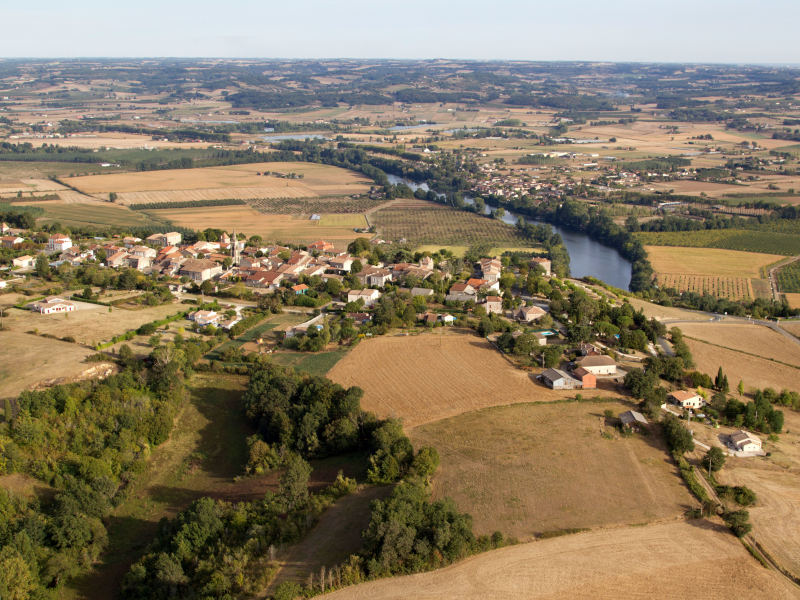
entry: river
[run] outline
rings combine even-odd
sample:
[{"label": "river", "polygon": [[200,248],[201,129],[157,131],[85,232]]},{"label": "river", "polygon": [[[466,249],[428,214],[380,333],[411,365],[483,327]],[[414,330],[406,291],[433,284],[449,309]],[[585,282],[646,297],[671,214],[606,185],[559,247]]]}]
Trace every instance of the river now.
[{"label": "river", "polygon": [[[526,219],[528,223],[549,225],[552,229],[562,237],[570,257],[570,271],[572,276],[577,278],[591,276],[601,280],[615,287],[628,290],[631,278],[631,263],[626,259],[615,249],[597,242],[585,234],[568,230],[558,226],[538,221]],[[407,179],[389,174],[388,179],[393,184],[404,183],[413,190],[421,189],[426,192],[430,190],[426,183],[419,184]],[[516,225],[519,219],[518,215],[506,208],[502,221],[510,225]],[[470,197],[464,197],[465,203],[472,204],[474,200]],[[492,207],[487,205],[484,210],[487,215],[492,211]]]}]

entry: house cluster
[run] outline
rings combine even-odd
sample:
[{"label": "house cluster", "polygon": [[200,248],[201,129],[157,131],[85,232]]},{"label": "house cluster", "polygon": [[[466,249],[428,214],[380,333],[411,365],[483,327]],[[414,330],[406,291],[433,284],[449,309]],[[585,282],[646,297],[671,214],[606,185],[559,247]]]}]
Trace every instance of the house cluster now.
[{"label": "house cluster", "polygon": [[[273,291],[288,282],[296,283],[301,276],[309,277],[318,276],[324,280],[333,279],[341,281],[348,275],[352,275],[363,289],[353,289],[348,296],[348,302],[363,301],[365,306],[370,306],[381,296],[376,288],[382,288],[391,282],[423,281],[434,273],[434,263],[430,257],[423,257],[418,264],[407,263],[364,265],[356,272],[355,268],[362,262],[345,252],[337,252],[331,243],[318,241],[309,245],[307,250],[298,249],[294,250],[281,246],[269,246],[258,248],[245,248],[242,252],[242,257],[224,277],[240,277],[248,287],[269,291]],[[300,283],[292,287],[296,294],[305,293]]]},{"label": "house cluster", "polygon": [[553,390],[566,389],[596,389],[598,378],[603,379],[613,378],[617,376],[617,365],[613,358],[604,354],[588,353],[572,363],[570,371],[551,368],[545,370],[540,376],[542,382]]}]

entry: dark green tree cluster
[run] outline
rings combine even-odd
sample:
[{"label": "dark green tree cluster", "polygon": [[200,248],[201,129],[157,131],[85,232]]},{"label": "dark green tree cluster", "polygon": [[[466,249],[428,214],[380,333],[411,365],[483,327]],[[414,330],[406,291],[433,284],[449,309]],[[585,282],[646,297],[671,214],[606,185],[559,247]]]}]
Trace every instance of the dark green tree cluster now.
[{"label": "dark green tree cluster", "polygon": [[23,392],[6,411],[8,428],[0,431],[0,473],[25,473],[54,488],[52,500],[20,499],[0,490],[0,537],[2,572],[12,568],[18,575],[16,583],[0,580],[3,597],[34,598],[51,597],[48,590],[57,588],[67,579],[90,567],[106,545],[107,535],[103,520],[127,492],[129,484],[143,468],[150,449],[167,438],[177,409],[183,397],[183,375],[189,369],[186,352],[179,346],[154,350],[148,366],[131,356],[123,362],[124,371],[101,382],[87,382],[58,386],[42,391]]}]

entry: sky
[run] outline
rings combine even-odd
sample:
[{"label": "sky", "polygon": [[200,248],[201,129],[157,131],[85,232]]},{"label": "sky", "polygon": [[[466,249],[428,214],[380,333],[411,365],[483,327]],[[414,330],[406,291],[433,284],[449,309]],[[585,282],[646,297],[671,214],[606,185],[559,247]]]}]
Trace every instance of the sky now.
[{"label": "sky", "polygon": [[247,57],[270,58],[429,58],[747,63],[800,63],[800,45],[796,37],[800,20],[800,0],[548,0],[393,0],[134,0],[126,3],[109,0],[40,0],[25,2],[0,0],[0,57]]}]

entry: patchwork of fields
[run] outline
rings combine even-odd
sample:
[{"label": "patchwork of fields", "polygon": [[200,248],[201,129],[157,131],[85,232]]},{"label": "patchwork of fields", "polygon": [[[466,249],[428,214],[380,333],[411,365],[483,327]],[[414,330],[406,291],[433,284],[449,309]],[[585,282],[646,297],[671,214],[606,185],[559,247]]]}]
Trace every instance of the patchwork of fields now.
[{"label": "patchwork of fields", "polygon": [[402,200],[373,213],[371,219],[377,228],[381,237],[394,241],[404,239],[412,243],[420,244],[457,245],[487,243],[499,246],[524,246],[527,240],[514,228],[499,221],[479,216],[475,214],[420,200]]}]

